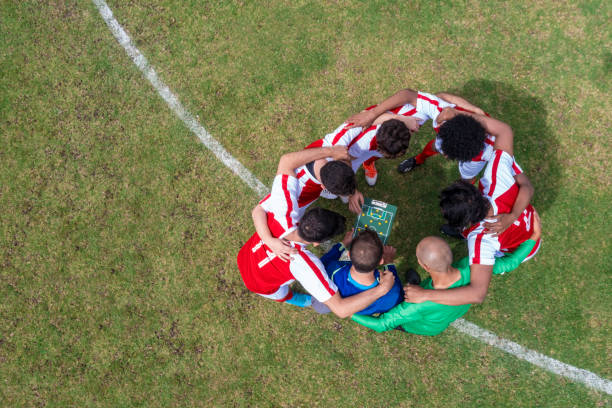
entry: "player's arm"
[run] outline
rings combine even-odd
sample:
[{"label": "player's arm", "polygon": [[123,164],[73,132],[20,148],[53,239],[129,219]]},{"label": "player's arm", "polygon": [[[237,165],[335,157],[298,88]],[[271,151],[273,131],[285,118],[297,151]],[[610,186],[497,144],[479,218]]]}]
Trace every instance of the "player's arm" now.
[{"label": "player's arm", "polygon": [[361,127],[365,129],[371,125],[377,117],[386,112],[397,107],[402,106],[409,103],[415,106],[418,94],[417,91],[407,88],[399,91],[390,97],[386,99],[372,109],[363,111],[354,115],[347,119],[347,122],[352,124],[351,127]]},{"label": "player's arm", "polygon": [[498,214],[496,217],[496,222],[492,223],[487,222],[483,225],[491,234],[498,235],[507,229],[513,222],[517,221],[529,204],[534,193],[534,188],[527,176],[523,173],[515,175],[515,179],[519,187],[519,192],[510,213]]},{"label": "player's arm", "polygon": [[367,290],[355,295],[343,298],[338,291],[328,300],[324,302],[334,314],[341,318],[349,317],[357,312],[366,308],[380,297],[385,295],[393,286],[395,279],[393,272],[381,272],[379,285],[371,289]]},{"label": "player's arm", "polygon": [[442,111],[437,118],[437,122],[440,124],[445,121],[447,121],[460,114],[471,116],[482,124],[488,134],[495,136],[495,149],[505,151],[513,157],[513,132],[511,127],[507,124],[497,119],[483,115],[476,114],[468,112],[459,111],[453,108],[446,107]]},{"label": "player's arm", "polygon": [[330,157],[335,160],[339,160],[350,161],[351,159],[346,146],[333,146],[331,147],[311,148],[285,154],[280,158],[277,170],[277,174],[285,174],[295,177],[295,169],[310,162],[323,158]]},{"label": "player's arm", "polygon": [[364,202],[364,197],[362,193],[358,190],[356,189],[353,195],[349,196],[349,201],[348,205],[351,212],[355,214],[359,214],[361,211],[362,206]]},{"label": "player's arm", "polygon": [[512,271],[518,267],[531,251],[535,245],[537,240],[529,239],[522,243],[514,252],[506,254],[506,255],[500,258],[497,258],[495,264],[493,268],[493,274],[501,274]]},{"label": "player's arm", "polygon": [[272,235],[267,223],[267,214],[261,205],[257,204],[252,211],[252,218],[257,234],[267,247],[271,249],[278,257],[284,261],[289,260],[291,255],[297,253],[297,250],[290,245],[286,240],[276,238]]},{"label": "player's arm", "polygon": [[414,132],[418,131],[420,126],[416,117],[399,115],[392,113],[386,112],[377,117],[375,121],[374,119],[373,125],[381,124],[387,121],[392,119],[396,119],[401,121],[407,126],[410,131]]},{"label": "player's arm", "polygon": [[395,328],[404,324],[419,320],[421,319],[419,311],[421,307],[421,304],[402,302],[402,303],[393,308],[389,311],[380,315],[377,317],[373,316],[359,315],[355,314],[350,318],[354,321],[377,332],[384,332]]},{"label": "player's arm", "polygon": [[457,288],[442,290],[427,290],[415,285],[406,285],[404,288],[405,298],[406,302],[419,303],[427,301],[448,305],[459,305],[481,303],[485,300],[492,274],[493,265],[472,264],[470,270],[471,275],[470,280],[470,284]]},{"label": "player's arm", "polygon": [[471,103],[465,99],[459,96],[444,92],[439,92],[434,95],[446,101],[462,108],[480,115],[485,115],[485,113],[482,109]]}]

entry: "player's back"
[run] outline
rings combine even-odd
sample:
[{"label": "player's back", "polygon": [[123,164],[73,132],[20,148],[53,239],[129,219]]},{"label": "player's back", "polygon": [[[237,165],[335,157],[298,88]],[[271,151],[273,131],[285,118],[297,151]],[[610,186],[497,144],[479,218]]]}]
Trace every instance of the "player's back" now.
[{"label": "player's back", "polygon": [[290,262],[284,262],[273,253],[263,242],[257,233],[254,233],[241,249],[238,254],[238,266],[244,282],[247,288],[255,293],[266,294],[272,293],[276,291],[278,287],[294,279],[290,269]]}]

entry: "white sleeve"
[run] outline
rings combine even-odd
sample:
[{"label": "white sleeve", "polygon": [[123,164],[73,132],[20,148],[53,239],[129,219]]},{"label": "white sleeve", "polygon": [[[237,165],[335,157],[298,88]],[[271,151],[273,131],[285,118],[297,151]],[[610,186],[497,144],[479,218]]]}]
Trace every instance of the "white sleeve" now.
[{"label": "white sleeve", "polygon": [[300,189],[299,182],[294,176],[280,174],[275,177],[273,184],[271,193],[259,203],[268,214],[272,214],[274,219],[280,226],[285,231],[283,235],[294,230],[297,226],[299,219],[299,207],[297,201]]},{"label": "white sleeve", "polygon": [[439,127],[436,121],[439,114],[443,108],[448,107],[454,107],[455,105],[447,102],[443,100],[432,94],[422,92],[418,92],[417,100],[417,104],[416,108],[418,113],[424,115],[433,121],[432,126],[435,128]]},{"label": "white sleeve", "polygon": [[489,265],[494,265],[496,252],[500,250],[500,244],[497,238],[492,236],[491,234],[487,234],[479,227],[479,233],[471,233],[468,237],[468,248],[470,265],[474,264]]},{"label": "white sleeve", "polygon": [[298,247],[298,253],[292,256],[290,266],[291,272],[294,277],[304,288],[307,291],[320,302],[324,302],[330,299],[337,291],[337,287],[328,276],[323,265],[319,259],[307,250]]},{"label": "white sleeve", "polygon": [[351,164],[353,171],[357,171],[363,162],[373,157],[382,157],[382,154],[378,153],[377,148],[376,150],[374,140],[381,124],[371,127],[361,134],[360,134],[349,143],[349,154],[355,158],[352,160]]},{"label": "white sleeve", "polygon": [[331,133],[327,134],[324,139],[324,143],[323,146],[348,146],[354,138],[358,136],[361,133],[362,129],[361,127],[348,128],[349,124],[344,123],[341,125]]},{"label": "white sleeve", "polygon": [[459,162],[458,166],[461,178],[465,180],[469,180],[477,176],[484,167],[485,167],[487,163],[483,161],[469,161],[467,162]]}]

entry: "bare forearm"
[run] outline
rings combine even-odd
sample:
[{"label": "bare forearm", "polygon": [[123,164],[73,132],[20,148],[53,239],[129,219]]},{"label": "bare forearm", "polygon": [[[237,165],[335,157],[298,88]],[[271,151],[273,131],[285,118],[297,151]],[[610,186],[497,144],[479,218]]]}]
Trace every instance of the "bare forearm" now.
[{"label": "bare forearm", "polygon": [[482,303],[486,295],[486,287],[484,290],[474,286],[468,285],[463,287],[444,290],[427,290],[427,299],[432,302],[442,304],[454,306],[467,304]]},{"label": "bare forearm", "polygon": [[388,111],[397,107],[402,106],[409,103],[416,106],[417,95],[419,94],[415,91],[407,88],[399,91],[390,97],[386,99],[379,104],[371,110],[378,115],[380,115]]},{"label": "bare forearm", "polygon": [[268,226],[267,221],[267,215],[264,209],[258,204],[252,211],[252,217],[255,228],[258,235],[264,242],[268,242],[273,237]]},{"label": "bare forearm", "polygon": [[450,103],[452,103],[459,107],[478,114],[484,114],[483,110],[465,99],[459,96],[451,94],[444,92],[436,93],[436,96]]},{"label": "bare forearm", "polygon": [[348,317],[366,308],[384,294],[381,290],[379,286],[378,286],[355,295],[343,298],[338,293],[336,298],[334,297],[325,303],[338,317],[343,318]]},{"label": "bare forearm", "polygon": [[530,203],[532,197],[534,193],[534,189],[528,178],[524,174],[516,175],[516,179],[519,185],[519,191],[511,212],[515,219],[518,219]]},{"label": "bare forearm", "polygon": [[294,169],[315,160],[331,156],[333,151],[328,147],[322,147],[320,148],[316,148],[306,149],[295,152],[284,154],[280,159],[277,171],[277,174],[286,174],[293,175]]}]

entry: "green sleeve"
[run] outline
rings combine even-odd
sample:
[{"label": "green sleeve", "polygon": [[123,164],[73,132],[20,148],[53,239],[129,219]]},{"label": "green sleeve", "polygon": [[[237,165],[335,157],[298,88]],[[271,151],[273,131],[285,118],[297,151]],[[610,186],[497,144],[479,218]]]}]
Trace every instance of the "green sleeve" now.
[{"label": "green sleeve", "polygon": [[412,321],[421,319],[419,311],[423,303],[418,304],[403,302],[389,311],[376,317],[356,314],[351,317],[352,320],[369,328],[377,332],[382,332],[394,329],[399,326]]},{"label": "green sleeve", "polygon": [[495,264],[493,270],[493,274],[502,274],[506,272],[509,272],[517,268],[521,263],[533,249],[536,243],[536,241],[529,239],[521,244],[514,252],[506,254],[505,256],[496,259]]}]

